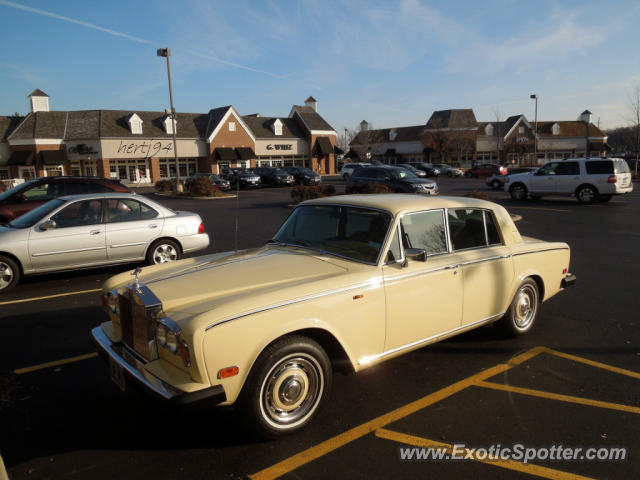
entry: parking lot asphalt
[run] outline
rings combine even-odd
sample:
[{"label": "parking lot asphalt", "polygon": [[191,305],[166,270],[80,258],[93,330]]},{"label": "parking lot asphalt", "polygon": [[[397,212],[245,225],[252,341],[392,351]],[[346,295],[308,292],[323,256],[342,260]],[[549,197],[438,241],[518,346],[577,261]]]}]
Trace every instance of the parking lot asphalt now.
[{"label": "parking lot asphalt", "polygon": [[[274,441],[257,443],[238,427],[238,419],[229,410],[175,410],[129,391],[123,393],[109,380],[107,367],[94,353],[88,331],[105,319],[97,293],[104,279],[131,266],[31,277],[0,299],[0,449],[11,478],[249,478],[404,478],[449,476],[456,478],[634,478],[640,468],[640,336],[637,317],[637,272],[640,265],[640,191],[604,204],[580,205],[572,198],[545,198],[539,201],[514,202],[504,192],[490,192],[481,180],[438,178],[441,194],[462,195],[472,190],[488,191],[496,201],[523,218],[517,225],[523,235],[568,242],[572,249],[571,269],[579,283],[545,303],[533,332],[518,339],[505,339],[492,327],[482,328],[391,360],[356,375],[336,375],[331,400],[304,432]],[[246,248],[265,243],[291,211],[289,189],[264,189],[257,191],[241,191],[237,199],[202,201],[164,197],[155,198],[171,208],[198,211],[213,240],[208,252],[231,250],[237,248]],[[601,461],[536,459],[529,462],[483,460],[472,453],[495,444],[507,449],[517,443],[528,447],[625,448],[626,460]],[[402,460],[401,448],[441,447],[446,451],[463,444],[467,460]]]}]

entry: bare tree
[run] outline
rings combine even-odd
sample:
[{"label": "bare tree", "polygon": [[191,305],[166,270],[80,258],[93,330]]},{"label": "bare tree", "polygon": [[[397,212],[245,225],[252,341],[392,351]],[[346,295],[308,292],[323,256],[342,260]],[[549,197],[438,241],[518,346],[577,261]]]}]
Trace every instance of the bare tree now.
[{"label": "bare tree", "polygon": [[637,177],[638,171],[638,166],[640,154],[640,84],[636,84],[628,95],[628,104],[631,117],[631,125],[634,132],[635,142],[634,148],[635,152],[635,174]]}]

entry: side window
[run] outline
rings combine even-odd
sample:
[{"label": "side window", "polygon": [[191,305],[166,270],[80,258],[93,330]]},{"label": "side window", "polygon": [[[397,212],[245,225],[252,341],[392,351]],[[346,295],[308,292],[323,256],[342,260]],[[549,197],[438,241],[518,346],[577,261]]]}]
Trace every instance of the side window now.
[{"label": "side window", "polygon": [[78,182],[70,181],[66,181],[65,184],[66,195],[70,195],[83,194],[88,193],[87,183]]},{"label": "side window", "polygon": [[99,183],[91,182],[87,184],[88,188],[88,193],[104,193],[113,192],[113,190]]},{"label": "side window", "polygon": [[64,228],[97,224],[102,222],[102,201],[98,199],[75,202],[67,206],[51,218],[56,224],[57,228]]},{"label": "side window", "polygon": [[555,173],[558,175],[579,175],[580,171],[578,162],[563,162],[559,163]]},{"label": "side window", "polygon": [[443,210],[432,210],[434,211],[419,212],[406,215],[400,220],[402,240],[404,248],[410,248],[423,249],[430,255],[446,253],[447,249],[444,218],[444,214]]},{"label": "side window", "polygon": [[488,211],[484,211],[485,222],[486,226],[488,241],[489,245],[498,245],[503,244],[499,234],[494,217],[492,213]]},{"label": "side window", "polygon": [[538,175],[555,175],[559,164],[558,162],[553,162],[545,165],[538,170]]},{"label": "side window", "polygon": [[601,161],[589,161],[585,162],[585,165],[587,174],[613,174],[614,172],[613,162],[609,160],[603,160]]},{"label": "side window", "polygon": [[389,249],[387,255],[387,263],[393,263],[401,260],[402,256],[398,232],[397,227],[392,234],[392,237]]},{"label": "side window", "polygon": [[156,211],[150,207],[137,201],[128,199],[109,199],[108,201],[109,223],[143,220],[154,218],[159,214]]},{"label": "side window", "polygon": [[36,185],[22,192],[24,196],[26,201],[38,201],[47,200],[58,197],[63,195],[61,182],[50,182],[52,183],[47,183]]},{"label": "side window", "polygon": [[484,218],[483,210],[467,209],[456,209],[448,211],[449,226],[451,239],[454,250],[482,247],[487,245],[485,233]]}]

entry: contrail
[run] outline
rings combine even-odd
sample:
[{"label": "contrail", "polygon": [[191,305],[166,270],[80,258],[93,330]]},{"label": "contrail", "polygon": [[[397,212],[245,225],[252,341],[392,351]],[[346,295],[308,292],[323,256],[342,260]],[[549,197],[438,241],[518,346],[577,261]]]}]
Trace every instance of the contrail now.
[{"label": "contrail", "polygon": [[[9,7],[25,11],[76,24],[81,26],[99,31],[115,36],[121,37],[135,42],[152,45],[153,44],[159,44],[159,42],[155,42],[121,32],[96,25],[91,23],[78,20],[65,16],[30,7],[14,2],[6,0],[0,0],[0,4]],[[225,60],[199,52],[194,50],[188,49],[191,54],[210,60],[237,68],[263,74],[280,79],[284,79],[288,76],[281,75]]]}]

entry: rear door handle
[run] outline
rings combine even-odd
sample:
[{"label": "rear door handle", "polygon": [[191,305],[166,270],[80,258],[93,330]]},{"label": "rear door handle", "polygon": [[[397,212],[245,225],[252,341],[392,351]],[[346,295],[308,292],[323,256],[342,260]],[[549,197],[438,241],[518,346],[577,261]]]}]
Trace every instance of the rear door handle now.
[{"label": "rear door handle", "polygon": [[92,235],[96,235],[101,233],[101,230],[93,230],[89,232],[91,236]]},{"label": "rear door handle", "polygon": [[157,228],[159,226],[156,224],[152,224],[148,226],[148,228],[153,229],[153,228]]}]

